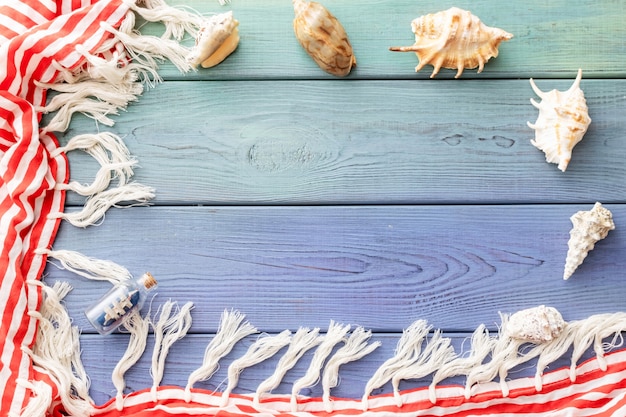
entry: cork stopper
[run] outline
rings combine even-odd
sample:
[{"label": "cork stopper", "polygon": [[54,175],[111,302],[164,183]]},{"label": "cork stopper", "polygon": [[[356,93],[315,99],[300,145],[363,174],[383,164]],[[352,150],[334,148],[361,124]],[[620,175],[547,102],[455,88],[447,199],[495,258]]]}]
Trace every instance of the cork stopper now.
[{"label": "cork stopper", "polygon": [[156,280],[150,272],[146,272],[140,279],[141,282],[147,290],[149,290],[157,286],[157,282]]}]

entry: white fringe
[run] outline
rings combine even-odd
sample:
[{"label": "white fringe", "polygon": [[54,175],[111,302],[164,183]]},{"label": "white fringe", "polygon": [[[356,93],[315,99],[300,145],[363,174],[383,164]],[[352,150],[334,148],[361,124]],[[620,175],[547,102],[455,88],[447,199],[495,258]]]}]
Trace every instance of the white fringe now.
[{"label": "white fringe", "polygon": [[388,382],[399,371],[414,362],[419,354],[420,347],[424,339],[428,334],[432,326],[429,326],[425,320],[418,320],[405,330],[397,345],[394,356],[383,363],[377,370],[367,383],[365,388],[365,392],[362,399],[362,404],[363,410],[368,410],[368,399],[374,389],[378,389]]},{"label": "white fringe", "polygon": [[292,387],[291,402],[292,411],[297,412],[297,396],[302,389],[315,385],[319,379],[322,367],[335,346],[339,343],[345,340],[345,336],[350,329],[350,325],[342,325],[331,321],[326,335],[324,335],[320,345],[316,350],[314,355],[304,376],[294,382]]},{"label": "white fringe", "polygon": [[[50,214],[49,218],[60,218],[70,222],[73,226],[84,228],[96,224],[105,214],[108,209],[112,207],[123,208],[147,205],[149,201],[155,197],[154,189],[137,183],[129,183],[117,188],[109,189],[99,193],[87,199],[86,203],[81,211],[68,213],[54,213]],[[130,203],[126,205],[119,205],[123,202]]]},{"label": "white fringe", "polygon": [[89,380],[81,361],[80,357],[79,334],[78,329],[71,324],[71,318],[60,302],[71,289],[70,284],[58,282],[51,288],[38,281],[29,281],[29,284],[41,286],[44,295],[39,312],[29,312],[31,316],[39,319],[38,333],[32,351],[24,347],[21,348],[31,356],[34,365],[40,371],[48,374],[55,382],[58,388],[58,394],[65,410],[72,415],[78,415],[85,416],[90,415],[94,408],[92,399],[89,395]]},{"label": "white fringe", "polygon": [[135,310],[129,317],[128,320],[124,321],[123,326],[130,334],[128,346],[123,356],[114,369],[112,375],[113,384],[117,391],[116,398],[116,407],[120,412],[123,408],[124,402],[123,394],[125,386],[125,382],[124,375],[141,357],[145,351],[150,324],[149,318],[142,318],[139,311]]},{"label": "white fringe", "polygon": [[415,379],[421,378],[437,371],[440,367],[454,359],[455,355],[454,349],[451,345],[451,339],[442,337],[441,333],[438,329],[433,335],[422,352],[414,361],[399,369],[394,374],[392,378],[392,384],[394,396],[397,406],[401,407],[403,403],[400,393],[399,385],[402,380]]},{"label": "white fringe", "polygon": [[247,322],[243,323],[245,315],[235,311],[229,311],[225,310],[222,314],[220,324],[217,332],[215,336],[208,345],[205,352],[202,366],[191,373],[188,379],[187,385],[185,389],[185,401],[190,403],[192,395],[191,389],[196,382],[205,380],[210,378],[218,368],[219,360],[229,353],[237,342],[245,337],[258,332],[256,328]]},{"label": "white fringe", "polygon": [[466,375],[474,368],[480,365],[493,349],[496,339],[490,337],[485,325],[481,324],[474,332],[471,339],[471,348],[467,357],[462,357],[458,356],[443,364],[439,368],[433,376],[429,389],[429,396],[432,403],[435,404],[437,399],[436,392],[436,385],[440,382],[447,378],[460,375]]},{"label": "white fringe", "polygon": [[63,268],[91,280],[105,280],[110,282],[114,285],[132,278],[131,274],[126,268],[111,261],[92,258],[84,255],[78,252],[67,250],[51,250],[43,248],[39,248],[34,251],[38,254],[43,254],[60,262]]},{"label": "white fringe", "polygon": [[327,412],[332,412],[333,408],[330,396],[330,390],[338,385],[339,377],[339,367],[344,364],[360,359],[373,351],[382,344],[378,341],[368,345],[368,342],[371,336],[371,331],[367,331],[361,327],[357,327],[352,333],[345,343],[329,360],[325,367],[322,379],[323,397],[324,407]]},{"label": "white fringe", "polygon": [[177,305],[173,301],[168,301],[161,307],[158,321],[153,326],[155,339],[155,343],[152,358],[151,374],[153,379],[153,384],[151,392],[154,403],[158,400],[157,389],[163,377],[166,358],[172,345],[186,335],[191,326],[192,321],[190,312],[193,306],[191,302],[186,303],[181,309],[172,315],[172,311]]},{"label": "white fringe", "polygon": [[165,31],[160,37],[164,39],[174,39],[180,42],[187,33],[195,37],[203,22],[203,17],[198,13],[191,13],[188,9],[184,10],[180,8],[170,6],[163,0],[142,0],[143,7],[137,6],[133,0],[126,0],[123,2],[131,8],[131,9],[139,14],[148,22],[162,22],[165,26]]},{"label": "white fringe", "polygon": [[[16,383],[29,390],[34,394],[29,401],[26,407],[22,410],[19,416],[23,417],[42,416],[46,415],[52,404],[52,387],[48,384],[42,381],[29,381],[21,379],[17,379]],[[10,412],[9,417],[19,417],[15,414]]]},{"label": "white fringe", "polygon": [[281,358],[273,374],[268,378],[260,383],[258,386],[253,399],[253,403],[258,405],[262,396],[266,393],[270,392],[279,386],[286,373],[295,366],[298,361],[307,351],[320,344],[322,339],[319,335],[319,327],[312,330],[306,328],[300,328],[294,335],[287,351]]},{"label": "white fringe", "polygon": [[244,369],[264,361],[275,355],[281,349],[290,343],[291,339],[291,331],[285,330],[278,335],[262,337],[252,344],[244,355],[232,362],[228,369],[228,383],[226,388],[222,394],[221,405],[223,407],[227,406],[230,394],[237,385],[239,380],[239,376]]},{"label": "white fringe", "polygon": [[79,149],[84,151],[93,157],[101,166],[93,183],[85,185],[73,180],[68,184],[61,183],[57,185],[57,189],[66,190],[70,190],[84,196],[89,196],[103,191],[108,188],[113,179],[118,179],[118,186],[122,186],[128,183],[130,178],[135,174],[133,168],[137,163],[136,159],[130,155],[130,152],[120,137],[108,132],[104,132],[97,134],[85,134],[76,136],[71,139],[66,146],[61,147],[55,150],[51,156],[62,153],[67,153],[71,151]]}]

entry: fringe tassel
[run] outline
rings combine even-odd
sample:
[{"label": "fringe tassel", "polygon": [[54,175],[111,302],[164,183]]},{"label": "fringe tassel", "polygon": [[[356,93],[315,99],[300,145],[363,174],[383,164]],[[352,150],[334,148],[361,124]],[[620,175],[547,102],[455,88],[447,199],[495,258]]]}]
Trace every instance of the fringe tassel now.
[{"label": "fringe tassel", "polygon": [[314,355],[306,372],[303,377],[295,381],[292,387],[291,402],[292,411],[297,412],[297,396],[302,389],[315,385],[319,379],[321,370],[326,360],[331,353],[334,347],[339,343],[345,340],[345,336],[350,329],[350,325],[340,325],[331,320],[328,331],[322,340]]},{"label": "fringe tassel", "polygon": [[159,318],[156,324],[153,326],[155,338],[155,344],[152,357],[151,373],[153,380],[153,385],[151,391],[154,403],[158,400],[157,391],[163,376],[166,358],[172,345],[186,335],[191,326],[191,316],[190,312],[193,306],[191,302],[187,303],[176,313],[172,316],[172,311],[176,305],[174,302],[168,301],[162,306]]},{"label": "fringe tassel", "polygon": [[[131,183],[117,188],[106,190],[93,196],[87,200],[82,210],[78,212],[50,214],[50,218],[60,218],[70,222],[73,226],[84,228],[97,223],[105,214],[108,209],[112,207],[123,208],[147,205],[149,200],[155,198],[154,189],[137,183]],[[134,202],[126,205],[119,205],[119,203]]]},{"label": "fringe tassel", "polygon": [[123,356],[118,363],[112,373],[112,381],[117,391],[116,398],[116,407],[120,412],[123,408],[124,402],[123,394],[125,386],[125,382],[124,375],[141,357],[145,351],[150,324],[149,319],[142,318],[139,312],[136,311],[124,322],[123,326],[130,334],[130,338],[128,346]]},{"label": "fringe tassel", "polygon": [[260,402],[260,398],[266,393],[268,393],[279,386],[286,373],[295,366],[297,362],[307,351],[320,344],[322,339],[319,335],[319,327],[312,330],[305,328],[300,328],[295,334],[286,353],[281,358],[273,374],[258,385],[253,401],[257,406]]},{"label": "fringe tassel", "polygon": [[460,375],[467,375],[471,370],[480,365],[491,352],[494,346],[496,339],[490,337],[485,325],[481,324],[474,332],[471,339],[471,348],[468,357],[461,357],[457,356],[446,363],[442,364],[433,376],[429,389],[429,394],[430,400],[434,405],[437,401],[436,390],[436,385],[440,382],[447,378]]},{"label": "fringe tassel", "polygon": [[118,186],[122,186],[128,183],[130,178],[135,174],[133,168],[137,163],[136,159],[131,156],[130,152],[119,136],[106,132],[96,134],[85,134],[76,136],[71,139],[67,145],[56,149],[51,156],[62,153],[67,153],[74,150],[82,150],[94,158],[99,163],[101,167],[97,174],[94,182],[88,185],[84,185],[74,181],[67,184],[62,183],[57,185],[57,189],[70,190],[84,196],[89,196],[103,191],[107,189],[113,179],[118,178]]},{"label": "fringe tassel", "polygon": [[228,369],[228,384],[222,395],[221,407],[225,407],[228,403],[230,394],[237,385],[239,380],[239,376],[243,370],[266,360],[275,355],[281,349],[291,342],[291,331],[286,330],[275,336],[262,337],[249,347],[248,351],[240,358],[232,362]]},{"label": "fringe tassel", "polygon": [[419,355],[420,347],[424,339],[428,334],[432,326],[428,326],[426,320],[418,320],[405,330],[397,345],[394,357],[390,358],[381,365],[367,383],[365,388],[365,392],[362,399],[363,410],[368,410],[368,398],[371,394],[373,390],[381,387],[390,380],[399,371],[405,368],[416,360],[416,356]]},{"label": "fringe tassel", "polygon": [[360,359],[373,351],[382,344],[378,341],[368,345],[368,342],[371,336],[371,331],[367,331],[361,327],[357,327],[350,336],[343,346],[331,357],[326,365],[323,375],[322,381],[323,395],[323,399],[325,410],[330,413],[333,409],[332,403],[330,397],[330,390],[338,384],[339,367],[344,364]]},{"label": "fringe tassel", "polygon": [[219,360],[229,353],[237,342],[247,336],[259,332],[256,328],[247,322],[243,323],[245,315],[235,311],[230,311],[225,310],[222,314],[219,328],[215,336],[206,348],[202,366],[190,374],[185,391],[185,401],[189,403],[191,400],[191,389],[196,382],[205,380],[210,378],[218,368],[218,364]]},{"label": "fringe tassel", "polygon": [[66,250],[51,250],[43,248],[38,248],[35,253],[42,255],[46,255],[50,258],[53,258],[60,262],[63,268],[91,280],[105,280],[110,282],[114,285],[132,278],[131,274],[126,268],[111,261],[92,258],[84,255],[78,252]]},{"label": "fringe tassel", "polygon": [[394,396],[398,407],[402,407],[403,403],[400,393],[399,385],[402,380],[415,379],[421,378],[437,371],[443,364],[451,361],[454,357],[455,353],[449,338],[443,338],[439,330],[434,333],[421,354],[418,358],[412,358],[415,360],[407,366],[399,369],[392,377],[392,384]]},{"label": "fringe tassel", "polygon": [[34,365],[42,372],[47,373],[56,383],[61,401],[65,410],[72,415],[78,415],[85,416],[90,415],[94,408],[92,399],[89,395],[89,380],[80,359],[79,333],[77,328],[71,325],[71,319],[62,305],[61,301],[71,289],[70,284],[58,282],[51,288],[38,281],[34,280],[28,283],[42,287],[44,294],[40,312],[29,312],[30,315],[39,319],[38,332],[35,345],[32,350],[22,347],[31,356]]},{"label": "fringe tassel", "polygon": [[34,394],[34,397],[30,399],[27,406],[22,410],[19,416],[10,412],[9,417],[17,417],[24,416],[22,417],[41,416],[46,415],[46,413],[50,408],[52,404],[52,387],[43,381],[27,381],[19,378],[16,383],[29,390]]}]

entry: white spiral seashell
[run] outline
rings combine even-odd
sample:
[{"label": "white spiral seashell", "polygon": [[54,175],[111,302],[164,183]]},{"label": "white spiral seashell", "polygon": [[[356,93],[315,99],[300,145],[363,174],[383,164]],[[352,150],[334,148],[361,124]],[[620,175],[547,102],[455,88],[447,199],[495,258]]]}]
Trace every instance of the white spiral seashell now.
[{"label": "white spiral seashell", "polygon": [[415,35],[415,42],[413,46],[399,47],[391,47],[390,51],[409,52],[415,52],[420,62],[415,69],[416,73],[426,65],[432,65],[434,68],[430,78],[434,77],[439,71],[441,67],[458,70],[454,78],[459,78],[465,69],[478,68],[478,73],[480,73],[489,59],[498,56],[498,47],[501,42],[511,39],[513,35],[501,29],[484,25],[472,12],[453,7],[447,10],[418,17],[412,21],[412,30]]},{"label": "white spiral seashell", "polygon": [[519,311],[510,316],[508,320],[505,324],[504,331],[505,336],[515,339],[534,343],[536,344],[548,342],[558,337],[567,325],[559,311],[552,307],[547,307],[542,305],[540,306]]},{"label": "white spiral seashell", "polygon": [[570,161],[573,148],[583,137],[591,121],[583,91],[579,88],[583,70],[579,69],[576,79],[571,87],[566,91],[562,92],[555,89],[548,92],[542,92],[530,78],[530,84],[536,94],[543,100],[539,104],[532,98],[531,102],[540,112],[537,120],[534,124],[527,122],[528,126],[535,130],[535,139],[530,142],[545,153],[547,162],[556,163],[561,171],[565,171]]},{"label": "white spiral seashell", "polygon": [[566,280],[571,277],[580,264],[584,261],[589,251],[594,249],[596,242],[605,238],[610,230],[614,230],[615,226],[612,217],[612,213],[597,201],[591,211],[579,211],[570,217],[573,226],[568,243],[568,249],[563,278]]}]

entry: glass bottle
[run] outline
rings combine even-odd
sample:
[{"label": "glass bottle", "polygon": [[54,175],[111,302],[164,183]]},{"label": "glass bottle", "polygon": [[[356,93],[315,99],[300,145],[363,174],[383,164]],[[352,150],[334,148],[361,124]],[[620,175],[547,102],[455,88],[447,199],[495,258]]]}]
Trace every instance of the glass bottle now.
[{"label": "glass bottle", "polygon": [[157,280],[148,272],[137,279],[122,282],[114,287],[94,304],[85,311],[87,318],[98,332],[103,335],[109,334],[117,328],[129,317],[131,312],[141,309],[147,297],[148,292],[157,287]]}]

